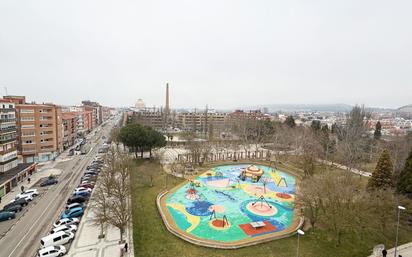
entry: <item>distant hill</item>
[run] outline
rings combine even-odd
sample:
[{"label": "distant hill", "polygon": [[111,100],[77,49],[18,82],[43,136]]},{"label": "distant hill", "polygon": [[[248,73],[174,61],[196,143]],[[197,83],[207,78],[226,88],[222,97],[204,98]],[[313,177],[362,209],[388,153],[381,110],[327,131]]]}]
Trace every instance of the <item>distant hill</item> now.
[{"label": "distant hill", "polygon": [[412,104],[410,105],[403,106],[397,109],[397,112],[403,112],[412,113]]},{"label": "distant hill", "polygon": [[245,109],[259,109],[268,108],[269,113],[270,112],[277,112],[281,111],[286,112],[342,112],[348,112],[352,109],[352,105],[342,104],[270,104],[268,105],[261,105],[242,108]]},{"label": "distant hill", "polygon": [[412,105],[408,105],[401,107],[396,110],[396,113],[401,117],[409,119],[412,119]]}]

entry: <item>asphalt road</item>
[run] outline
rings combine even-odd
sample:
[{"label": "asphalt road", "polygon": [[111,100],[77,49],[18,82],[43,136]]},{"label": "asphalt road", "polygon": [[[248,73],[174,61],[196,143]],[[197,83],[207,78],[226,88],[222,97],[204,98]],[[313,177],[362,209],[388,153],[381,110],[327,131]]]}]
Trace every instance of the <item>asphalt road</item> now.
[{"label": "asphalt road", "polygon": [[72,160],[67,161],[59,165],[63,171],[59,178],[59,183],[50,187],[44,194],[40,196],[18,220],[0,241],[0,257],[32,257],[36,255],[37,251],[40,247],[40,239],[48,234],[52,227],[52,224],[57,220],[59,215],[65,207],[65,203],[72,193],[74,189],[79,183],[83,172],[96,155],[98,148],[104,140],[102,138],[103,135],[108,136],[109,130],[113,126],[108,124],[93,136],[88,142],[91,149],[89,153],[85,155],[74,156]]}]

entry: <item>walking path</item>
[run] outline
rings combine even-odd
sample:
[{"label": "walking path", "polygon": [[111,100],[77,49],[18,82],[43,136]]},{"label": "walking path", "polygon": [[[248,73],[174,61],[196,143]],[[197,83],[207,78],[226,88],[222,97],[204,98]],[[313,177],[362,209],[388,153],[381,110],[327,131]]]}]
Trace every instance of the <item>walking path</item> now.
[{"label": "walking path", "polygon": [[319,159],[317,160],[322,163],[330,166],[334,166],[340,169],[347,170],[355,174],[367,177],[371,177],[372,175],[372,173],[360,170],[354,168],[350,168],[344,165],[337,163],[332,162],[330,161]]},{"label": "walking path", "polygon": [[[120,236],[119,231],[116,227],[109,226],[104,230],[105,238],[99,239],[100,230],[99,226],[94,225],[93,220],[93,211],[88,208],[80,223],[76,236],[72,244],[68,253],[68,257],[121,257],[121,249],[124,244],[119,244]],[[132,234],[132,229],[129,227],[126,232],[125,239],[128,244],[128,252],[123,255],[125,257],[134,257],[133,251]]]},{"label": "walking path", "polygon": [[[119,244],[120,238],[120,233],[118,229],[109,225],[104,228],[104,238],[99,238],[100,232],[100,227],[94,224],[94,214],[89,205],[80,222],[76,236],[72,244],[68,253],[68,257],[121,257],[121,250],[125,244]],[[123,239],[128,243],[128,252],[122,255],[124,257],[134,257],[134,251],[132,234],[133,234],[132,222],[131,219],[129,225],[127,228]],[[99,187],[99,184],[95,185]]]}]

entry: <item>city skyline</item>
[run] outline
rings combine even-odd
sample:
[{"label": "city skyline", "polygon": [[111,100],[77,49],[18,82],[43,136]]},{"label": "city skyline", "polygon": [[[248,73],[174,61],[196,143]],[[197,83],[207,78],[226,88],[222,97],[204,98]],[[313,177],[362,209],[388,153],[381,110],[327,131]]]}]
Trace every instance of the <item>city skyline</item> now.
[{"label": "city skyline", "polygon": [[109,106],[130,106],[140,97],[152,105],[164,105],[164,85],[169,82],[172,90],[170,103],[172,107],[203,107],[207,104],[217,109],[266,104],[320,104],[343,103],[352,105],[361,104],[368,106],[397,108],[411,103],[412,95],[410,88],[412,80],[410,73],[412,52],[409,47],[412,43],[412,38],[406,32],[411,21],[408,11],[412,7],[412,3],[404,1],[388,6],[384,1],[347,1],[340,3],[322,1],[315,3],[265,2],[251,6],[245,1],[236,1],[199,3],[182,1],[154,1],[150,3],[120,2],[113,6],[109,2],[92,0],[84,2],[73,1],[62,4],[47,0],[21,5],[14,1],[3,1],[0,6],[0,90],[8,89],[8,94],[23,95],[39,102],[52,102],[70,105],[80,102],[84,99],[93,99]]}]

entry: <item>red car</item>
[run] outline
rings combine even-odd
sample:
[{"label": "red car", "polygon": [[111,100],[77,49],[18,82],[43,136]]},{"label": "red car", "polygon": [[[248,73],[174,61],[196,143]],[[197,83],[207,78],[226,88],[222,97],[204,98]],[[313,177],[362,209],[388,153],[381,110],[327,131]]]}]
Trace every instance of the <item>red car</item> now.
[{"label": "red car", "polygon": [[81,187],[93,189],[94,188],[94,184],[86,183],[82,183],[84,184],[80,184],[79,187]]}]

